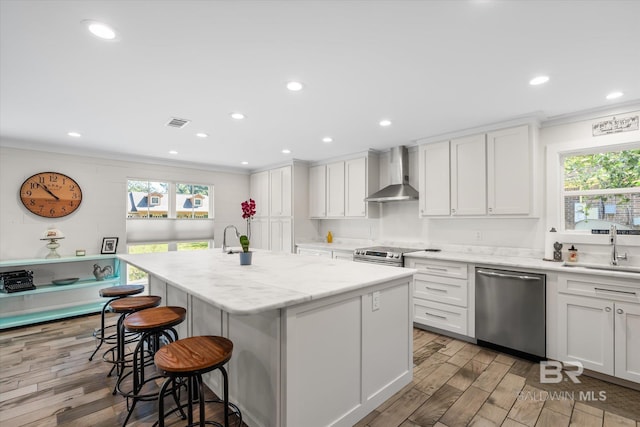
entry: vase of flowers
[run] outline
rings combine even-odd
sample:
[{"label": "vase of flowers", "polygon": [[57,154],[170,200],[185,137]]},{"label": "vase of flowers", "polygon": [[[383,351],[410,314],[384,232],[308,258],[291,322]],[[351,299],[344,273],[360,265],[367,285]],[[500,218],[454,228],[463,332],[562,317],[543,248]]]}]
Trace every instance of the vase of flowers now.
[{"label": "vase of flowers", "polygon": [[239,239],[243,250],[240,254],[240,265],[251,265],[252,259],[252,253],[249,249],[250,244],[251,228],[251,221],[253,217],[256,213],[256,205],[254,199],[250,199],[241,203],[242,211],[242,218],[247,221],[247,232],[245,235],[241,235]]}]

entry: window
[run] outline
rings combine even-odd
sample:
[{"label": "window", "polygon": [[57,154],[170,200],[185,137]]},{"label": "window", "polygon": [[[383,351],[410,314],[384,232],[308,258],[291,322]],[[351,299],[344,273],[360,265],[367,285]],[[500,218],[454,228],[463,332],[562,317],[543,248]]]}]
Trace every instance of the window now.
[{"label": "window", "polygon": [[140,180],[129,180],[127,188],[127,218],[165,218],[169,217],[169,208],[168,199],[169,183],[163,182]]},{"label": "window", "polygon": [[563,189],[562,193],[565,230],[588,231],[596,229],[608,229],[615,224],[620,230],[640,230],[640,149],[625,150],[585,154],[572,154],[563,156]]},{"label": "window", "polygon": [[176,202],[176,218],[209,218],[209,198],[210,186],[177,183],[176,186],[175,198]]}]

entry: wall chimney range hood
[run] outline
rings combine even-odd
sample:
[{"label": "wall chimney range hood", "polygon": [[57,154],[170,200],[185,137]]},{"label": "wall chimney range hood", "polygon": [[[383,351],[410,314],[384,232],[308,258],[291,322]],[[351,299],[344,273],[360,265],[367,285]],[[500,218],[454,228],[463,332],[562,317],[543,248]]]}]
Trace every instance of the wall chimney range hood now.
[{"label": "wall chimney range hood", "polygon": [[404,146],[392,147],[390,151],[389,170],[389,177],[390,185],[378,191],[365,199],[368,202],[386,202],[397,201],[418,200],[418,193],[414,188],[409,185],[408,168],[408,149]]}]

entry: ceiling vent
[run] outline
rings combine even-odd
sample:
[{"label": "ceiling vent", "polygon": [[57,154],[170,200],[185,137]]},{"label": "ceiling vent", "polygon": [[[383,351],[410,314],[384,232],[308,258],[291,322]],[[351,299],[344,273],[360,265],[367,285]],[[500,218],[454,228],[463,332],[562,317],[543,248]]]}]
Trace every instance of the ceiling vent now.
[{"label": "ceiling vent", "polygon": [[170,127],[178,128],[182,128],[187,125],[190,121],[191,120],[182,119],[173,117],[166,125]]}]

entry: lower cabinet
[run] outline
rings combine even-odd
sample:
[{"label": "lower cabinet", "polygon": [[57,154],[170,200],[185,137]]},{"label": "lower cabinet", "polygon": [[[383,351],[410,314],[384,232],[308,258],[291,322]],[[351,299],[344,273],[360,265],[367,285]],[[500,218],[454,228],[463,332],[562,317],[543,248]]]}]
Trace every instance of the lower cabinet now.
[{"label": "lower cabinet", "polygon": [[407,257],[406,266],[419,270],[414,276],[413,288],[414,322],[419,325],[436,328],[462,335],[469,336],[468,275],[468,267],[466,263]]},{"label": "lower cabinet", "polygon": [[312,256],[316,256],[326,258],[332,258],[332,251],[328,250],[315,249],[305,248],[297,248],[297,254],[302,255]]},{"label": "lower cabinet", "polygon": [[334,250],[332,253],[332,258],[335,259],[339,259],[353,261],[353,251],[344,251]]},{"label": "lower cabinet", "polygon": [[293,248],[292,235],[292,222],[290,218],[269,219],[270,229],[270,250],[278,252],[286,252],[291,253]]},{"label": "lower cabinet", "polygon": [[[640,289],[624,288],[609,279],[586,279],[569,277],[560,279],[560,285],[588,295],[591,285],[595,297],[559,293],[558,298],[558,338],[559,358],[564,361],[580,361],[584,368],[635,382],[640,382],[640,304],[616,299],[637,299],[640,294]],[[614,295],[607,298],[595,296],[603,293]]]}]

